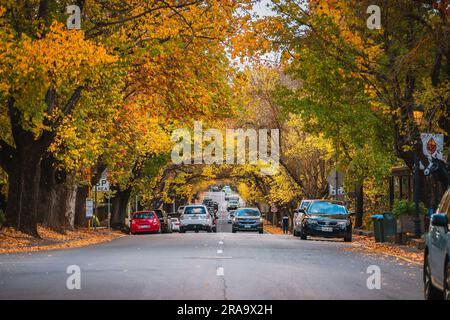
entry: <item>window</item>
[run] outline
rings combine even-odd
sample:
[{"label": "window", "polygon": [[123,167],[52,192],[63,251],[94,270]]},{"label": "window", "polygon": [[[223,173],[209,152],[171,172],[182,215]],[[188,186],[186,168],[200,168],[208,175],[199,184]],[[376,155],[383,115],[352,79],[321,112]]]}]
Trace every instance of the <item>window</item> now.
[{"label": "window", "polygon": [[190,206],[185,208],[184,212],[185,216],[187,214],[208,214],[203,206]]},{"label": "window", "polygon": [[133,219],[151,219],[155,217],[154,213],[150,212],[146,213],[137,213],[133,215]]},{"label": "window", "polygon": [[308,209],[308,213],[313,214],[347,214],[348,212],[345,206],[341,204],[325,201],[319,201],[317,202],[313,202],[309,205]]},{"label": "window", "polygon": [[240,209],[236,211],[235,212],[235,216],[242,217],[250,216],[251,217],[259,217],[260,215],[260,214],[259,210],[255,209]]}]

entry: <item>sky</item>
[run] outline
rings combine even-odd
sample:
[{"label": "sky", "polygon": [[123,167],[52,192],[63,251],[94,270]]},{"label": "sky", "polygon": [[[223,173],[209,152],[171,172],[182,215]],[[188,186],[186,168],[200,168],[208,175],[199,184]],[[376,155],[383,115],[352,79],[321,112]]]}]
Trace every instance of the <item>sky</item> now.
[{"label": "sky", "polygon": [[260,16],[267,16],[274,15],[274,13],[271,9],[267,7],[268,3],[270,6],[271,0],[261,0],[261,1],[255,4],[252,10]]}]

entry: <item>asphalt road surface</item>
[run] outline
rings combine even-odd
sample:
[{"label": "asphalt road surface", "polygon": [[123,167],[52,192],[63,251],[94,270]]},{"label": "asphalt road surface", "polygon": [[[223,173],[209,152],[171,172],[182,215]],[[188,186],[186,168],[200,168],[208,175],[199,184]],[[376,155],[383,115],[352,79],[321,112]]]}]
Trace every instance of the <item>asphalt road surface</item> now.
[{"label": "asphalt road surface", "polygon": [[[217,233],[158,234],[127,236],[108,243],[73,249],[24,254],[0,255],[0,299],[422,299],[421,267],[398,262],[391,258],[374,255],[369,256],[347,250],[351,245],[340,240],[302,241],[291,236],[250,233],[230,233],[231,227],[226,220],[226,212],[222,212]],[[66,272],[69,265],[78,265],[81,271],[81,289],[68,290],[66,284],[69,276]],[[369,275],[366,268],[376,264],[381,270],[381,289],[368,290],[366,282]]]}]

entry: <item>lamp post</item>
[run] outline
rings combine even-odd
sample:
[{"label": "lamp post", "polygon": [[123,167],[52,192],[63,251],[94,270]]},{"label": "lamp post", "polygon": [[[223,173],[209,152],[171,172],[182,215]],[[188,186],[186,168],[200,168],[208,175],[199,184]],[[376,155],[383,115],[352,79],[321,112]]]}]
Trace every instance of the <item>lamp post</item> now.
[{"label": "lamp post", "polygon": [[[417,147],[417,142],[414,151],[414,192],[415,214],[414,227],[415,235],[418,239],[421,235],[421,230],[420,209],[420,195],[421,191],[420,180],[420,163],[419,152],[422,152]],[[418,128],[419,132],[423,121],[423,117],[424,113],[422,106],[415,106],[413,113],[414,121]],[[417,139],[420,139],[420,133],[418,133]]]}]

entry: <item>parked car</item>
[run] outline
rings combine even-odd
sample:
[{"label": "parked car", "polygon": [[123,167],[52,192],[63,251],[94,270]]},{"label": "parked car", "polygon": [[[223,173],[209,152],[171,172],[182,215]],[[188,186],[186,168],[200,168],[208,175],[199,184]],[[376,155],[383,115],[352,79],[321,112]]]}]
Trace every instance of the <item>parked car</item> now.
[{"label": "parked car", "polygon": [[306,209],[301,208],[295,224],[294,232],[294,236],[299,236],[302,240],[306,240],[308,236],[316,236],[330,238],[344,238],[345,242],[352,242],[352,224],[349,213],[344,203],[338,201],[326,200],[312,200]]},{"label": "parked car", "polygon": [[187,231],[193,231],[198,232],[201,230],[209,232],[213,232],[213,219],[208,210],[206,206],[202,205],[189,205],[184,208],[183,214],[180,217],[180,233],[183,233]]},{"label": "parked car", "polygon": [[301,221],[300,217],[307,208],[308,206],[312,201],[311,199],[306,199],[302,200],[299,206],[296,210],[294,210],[293,222],[294,228],[294,237],[296,232],[295,230],[299,230],[300,228],[300,226],[298,225]]},{"label": "parked car", "polygon": [[263,232],[263,220],[260,213],[259,209],[255,208],[241,208],[234,211],[234,216],[232,220],[232,233],[236,233],[238,231],[257,231],[262,234]]},{"label": "parked car", "polygon": [[180,223],[179,218],[173,217],[171,219],[171,225],[172,231],[174,231],[179,232],[180,230]]},{"label": "parked car", "polygon": [[219,192],[220,190],[218,186],[211,186],[210,189],[211,192]]},{"label": "parked car", "polygon": [[170,220],[170,219],[165,211],[161,209],[157,209],[153,210],[156,214],[160,222],[161,228],[161,233],[172,233],[172,227],[171,229],[172,224]]},{"label": "parked car", "polygon": [[228,217],[228,223],[231,224],[232,222],[233,217],[234,219],[234,214],[235,210],[231,210],[230,212],[229,210]]},{"label": "parked car", "polygon": [[450,218],[450,188],[444,195],[436,212],[431,216],[430,229],[426,237],[426,243],[424,255],[424,266],[423,270],[424,290],[425,298],[429,300],[438,299],[450,300],[450,231],[449,233],[450,226],[449,222]]},{"label": "parked car", "polygon": [[130,225],[130,234],[142,233],[147,232],[159,232],[160,228],[160,223],[158,218],[155,213],[151,211],[138,211],[140,212],[135,212],[131,214]]}]

